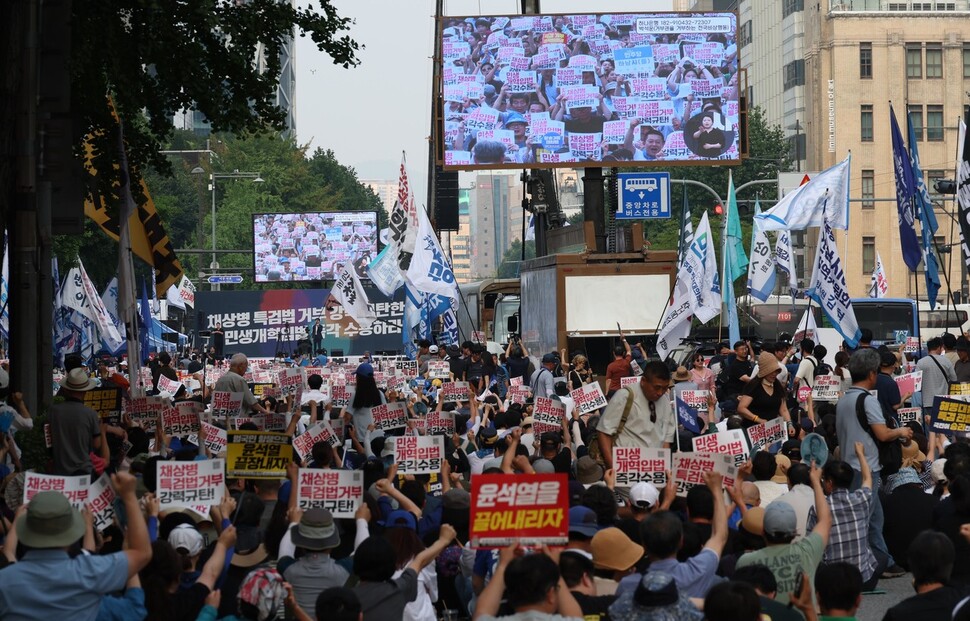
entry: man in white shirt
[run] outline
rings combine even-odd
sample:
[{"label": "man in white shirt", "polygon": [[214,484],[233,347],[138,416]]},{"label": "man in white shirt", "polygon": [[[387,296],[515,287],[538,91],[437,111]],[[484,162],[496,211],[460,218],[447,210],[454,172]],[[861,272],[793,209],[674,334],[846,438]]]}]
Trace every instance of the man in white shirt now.
[{"label": "man in white shirt", "polygon": [[805,463],[794,463],[789,469],[787,474],[789,491],[775,500],[789,504],[794,509],[796,517],[796,540],[806,536],[806,526],[809,514],[815,505],[814,491],[811,485],[810,470]]},{"label": "man in white shirt", "polygon": [[808,387],[814,387],[814,382],[815,372],[819,363],[813,354],[815,344],[812,339],[805,338],[800,342],[801,359],[795,375],[795,390],[797,391],[801,383],[805,383]]}]

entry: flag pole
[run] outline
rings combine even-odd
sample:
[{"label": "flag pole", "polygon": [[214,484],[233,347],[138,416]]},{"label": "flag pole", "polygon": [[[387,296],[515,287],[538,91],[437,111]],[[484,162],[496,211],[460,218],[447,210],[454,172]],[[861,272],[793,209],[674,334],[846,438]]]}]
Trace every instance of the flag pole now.
[{"label": "flag pole", "polygon": [[[917,306],[917,326],[919,321],[918,312],[920,300],[919,297],[919,282],[920,276],[918,270],[918,264],[917,269],[913,272],[915,283],[915,299]],[[913,216],[914,224],[917,219],[915,196],[910,197],[911,202],[910,207]],[[924,267],[924,274],[927,268],[925,258],[923,259]]]}]

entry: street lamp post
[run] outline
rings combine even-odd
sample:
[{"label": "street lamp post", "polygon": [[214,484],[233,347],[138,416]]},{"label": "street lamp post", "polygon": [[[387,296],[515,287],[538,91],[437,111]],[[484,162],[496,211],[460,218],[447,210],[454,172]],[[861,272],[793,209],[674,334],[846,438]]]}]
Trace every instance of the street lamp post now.
[{"label": "street lamp post", "polygon": [[[216,179],[252,179],[253,183],[263,183],[264,181],[259,172],[242,172],[235,170],[230,173],[209,173],[210,183],[209,188],[212,194],[211,209],[211,245],[212,254],[210,266],[210,276],[220,267],[217,261],[216,255],[217,251],[216,240]],[[219,291],[222,287],[216,283],[210,283],[210,291]]]}]

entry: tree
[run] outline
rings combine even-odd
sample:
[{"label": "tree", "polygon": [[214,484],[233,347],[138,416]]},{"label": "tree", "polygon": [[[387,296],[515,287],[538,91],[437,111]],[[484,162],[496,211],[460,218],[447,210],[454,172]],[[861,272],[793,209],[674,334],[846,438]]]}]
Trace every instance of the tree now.
[{"label": "tree", "polygon": [[[522,258],[522,240],[516,239],[510,243],[508,250],[504,253],[501,261],[497,269],[497,278],[518,278],[520,273]],[[525,259],[527,260],[535,258],[535,242],[531,240],[525,242]]]}]

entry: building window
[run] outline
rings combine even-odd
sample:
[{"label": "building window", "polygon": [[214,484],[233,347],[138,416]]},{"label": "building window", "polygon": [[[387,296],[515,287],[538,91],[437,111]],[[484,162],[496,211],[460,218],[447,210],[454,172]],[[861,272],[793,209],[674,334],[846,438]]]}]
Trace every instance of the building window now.
[{"label": "building window", "polygon": [[860,119],[861,123],[861,131],[860,138],[862,142],[872,142],[874,137],[873,130],[873,105],[869,104],[863,104],[861,107],[861,115]]},{"label": "building window", "polygon": [[860,78],[865,79],[872,79],[872,45],[868,42],[861,42],[859,49],[859,64]]},{"label": "building window", "polygon": [[875,257],[876,253],[874,237],[862,237],[862,268],[863,274],[871,274],[875,267]]},{"label": "building window", "polygon": [[796,12],[803,11],[804,9],[804,0],[784,0],[783,5],[783,18],[788,16]]},{"label": "building window", "polygon": [[805,78],[804,73],[804,60],[797,60],[784,65],[784,90],[787,90],[796,86],[803,86]]},{"label": "building window", "polygon": [[964,44],[962,53],[963,69],[963,78],[970,78],[970,44]]},{"label": "building window", "polygon": [[943,105],[927,105],[926,110],[926,137],[927,141],[942,141],[944,136]]},{"label": "building window", "polygon": [[926,72],[926,78],[931,79],[938,79],[942,78],[943,68],[943,52],[941,43],[927,43],[925,52]]},{"label": "building window", "polygon": [[[874,198],[874,170],[870,169],[863,169],[861,182],[862,198],[865,199],[870,199]],[[874,209],[874,202],[870,200],[865,200],[862,204],[862,209]]]},{"label": "building window", "polygon": [[905,53],[906,63],[906,74],[907,78],[922,78],[922,51],[921,44],[907,44]]},{"label": "building window", "polygon": [[750,20],[744,22],[739,29],[738,36],[738,44],[740,48],[750,44],[752,41],[752,21]]},{"label": "building window", "polygon": [[917,141],[924,141],[924,136],[923,111],[922,105],[908,105],[907,110],[910,123]]}]

